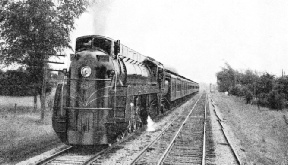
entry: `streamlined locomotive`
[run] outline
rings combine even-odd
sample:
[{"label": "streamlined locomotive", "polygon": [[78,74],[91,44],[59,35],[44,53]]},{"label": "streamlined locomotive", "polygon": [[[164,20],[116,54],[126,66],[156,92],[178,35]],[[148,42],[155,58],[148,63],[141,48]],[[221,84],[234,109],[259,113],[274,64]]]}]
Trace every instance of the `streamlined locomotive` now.
[{"label": "streamlined locomotive", "polygon": [[153,118],[167,110],[173,105],[199,91],[199,84],[165,68],[163,64],[150,57],[142,55],[135,51],[121,44],[119,40],[114,40],[103,36],[95,35],[77,37],[75,54],[71,58],[71,63],[69,69],[66,73],[62,83],[58,84],[56,91],[53,110],[52,122],[53,128],[62,142],[71,145],[92,145],[113,143],[117,138],[122,137],[125,133],[133,131],[146,124],[148,115]]}]

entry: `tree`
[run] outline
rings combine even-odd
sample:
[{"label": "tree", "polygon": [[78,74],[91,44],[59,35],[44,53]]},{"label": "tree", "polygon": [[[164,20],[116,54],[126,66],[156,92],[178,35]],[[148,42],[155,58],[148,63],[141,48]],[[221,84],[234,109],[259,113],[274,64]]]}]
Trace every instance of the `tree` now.
[{"label": "tree", "polygon": [[288,76],[284,76],[277,78],[275,81],[275,85],[274,89],[278,91],[279,93],[283,93],[285,95],[285,99],[288,100]]},{"label": "tree", "polygon": [[257,84],[257,93],[259,94],[263,93],[267,94],[272,91],[274,82],[275,80],[275,76],[271,74],[267,73],[266,73],[262,75],[261,74],[260,79]]},{"label": "tree", "polygon": [[70,40],[70,31],[74,29],[74,19],[79,17],[86,9],[88,2],[84,0],[30,0],[13,2],[8,0],[0,1],[2,8],[0,12],[0,19],[1,37],[5,43],[3,47],[4,51],[0,57],[1,61],[8,65],[16,62],[27,67],[27,70],[30,74],[30,81],[34,83],[38,94],[41,94],[41,107],[42,111],[41,116],[42,120],[44,117],[45,104],[43,104],[45,100],[45,94],[40,90],[43,77],[45,62],[49,57],[49,55],[55,54],[60,51],[66,48],[72,48],[69,44]]},{"label": "tree", "polygon": [[257,81],[258,83],[260,78],[257,73],[258,72],[254,72],[251,70],[246,70],[245,73],[241,73],[241,76],[240,81],[241,85],[245,86],[251,93],[252,91],[253,96],[257,95],[256,94],[257,86]]},{"label": "tree", "polygon": [[228,63],[225,63],[226,67],[224,67],[223,66],[222,71],[217,72],[216,75],[217,79],[218,89],[220,92],[224,92],[229,91],[229,89],[235,86],[237,82],[238,72],[233,69]]}]

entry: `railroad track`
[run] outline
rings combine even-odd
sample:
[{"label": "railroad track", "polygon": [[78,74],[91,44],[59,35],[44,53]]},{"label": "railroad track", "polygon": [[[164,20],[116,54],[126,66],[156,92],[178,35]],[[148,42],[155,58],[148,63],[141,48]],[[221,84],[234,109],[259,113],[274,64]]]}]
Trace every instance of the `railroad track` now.
[{"label": "railroad track", "polygon": [[216,111],[216,107],[214,101],[210,98],[209,98],[213,109],[212,112],[213,113],[214,113],[221,128],[220,130],[225,140],[226,144],[230,149],[232,156],[234,159],[234,164],[240,165],[241,164],[245,164],[243,160],[243,163],[240,158],[241,157],[239,153],[236,152],[236,147],[231,144],[231,140],[229,139],[227,130],[227,126],[222,123],[223,121],[224,120],[220,117],[220,113]]},{"label": "railroad track", "polygon": [[[137,158],[130,164],[180,164],[178,163],[184,164],[199,163],[199,161],[201,165],[203,149],[202,145],[203,135],[204,117],[203,106],[205,106],[206,99],[206,95],[202,95],[196,102],[190,111],[176,119],[170,127],[164,130],[160,137],[156,139],[147,147],[141,151]],[[186,130],[189,129],[189,131]]]},{"label": "railroad track", "polygon": [[[40,161],[37,161],[33,163],[23,163],[26,164],[49,165],[56,165],[66,164],[73,165],[75,164],[80,165],[85,164],[89,164],[93,165],[102,164],[102,160],[105,159],[105,155],[111,153],[112,153],[120,148],[119,145],[122,141],[124,141],[133,135],[132,133],[131,135],[130,135],[119,142],[116,143],[111,146],[102,147],[91,149],[90,148],[91,152],[87,151],[87,149],[83,148],[83,152],[79,152],[79,148],[72,147],[66,148],[54,154],[49,157],[44,158]],[[171,131],[171,127],[176,127],[180,125],[176,123],[181,123],[190,114],[188,110],[187,112],[183,114],[179,117],[176,117],[167,124],[162,131],[155,140],[145,147],[139,154],[139,155],[137,159],[142,157],[140,156],[146,153],[144,152],[147,151],[151,150],[151,149],[155,143],[163,138],[163,136],[167,137],[169,130],[173,135],[173,131]],[[193,110],[199,100],[200,100],[201,96],[196,102],[193,107]],[[137,164],[137,161],[134,161],[135,162],[131,164]],[[183,127],[184,123],[182,126]]]},{"label": "railroad track", "polygon": [[109,148],[108,146],[102,145],[98,145],[100,146],[86,147],[72,147],[60,153],[42,161],[37,163],[37,165],[59,165],[63,164],[68,165],[84,165],[89,164],[92,159],[96,157],[100,154],[107,151]]},{"label": "railroad track", "polygon": [[19,163],[16,165],[25,165],[29,164],[38,165],[62,165],[60,164],[70,165],[89,164],[90,160],[102,153],[107,151],[109,147],[104,145],[99,146],[87,147],[77,147],[67,146],[63,145],[57,149],[53,149],[57,151],[49,151],[47,152],[27,160]]}]

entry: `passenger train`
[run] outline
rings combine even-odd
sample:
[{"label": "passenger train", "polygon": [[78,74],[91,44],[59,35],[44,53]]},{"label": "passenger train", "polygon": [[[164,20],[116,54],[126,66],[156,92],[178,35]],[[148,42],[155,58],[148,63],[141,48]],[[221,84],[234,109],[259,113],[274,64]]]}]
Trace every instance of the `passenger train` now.
[{"label": "passenger train", "polygon": [[198,92],[199,92],[199,84],[172,71],[168,69],[160,62],[150,57],[142,55],[120,43],[121,41],[98,35],[81,36],[76,39],[76,47],[75,54],[71,56],[71,63],[68,71],[65,71],[65,76],[62,83],[58,83],[57,87],[54,102],[52,121],[53,128],[62,142],[71,145],[87,145],[110,144],[114,142],[125,133],[133,131],[146,124],[148,115],[152,117],[152,119],[170,109],[170,107],[179,104],[180,101]]}]

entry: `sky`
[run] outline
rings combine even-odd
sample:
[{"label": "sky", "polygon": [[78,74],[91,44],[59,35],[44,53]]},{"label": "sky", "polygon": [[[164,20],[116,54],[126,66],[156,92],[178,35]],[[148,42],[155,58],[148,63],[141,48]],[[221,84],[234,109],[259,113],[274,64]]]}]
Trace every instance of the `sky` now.
[{"label": "sky", "polygon": [[133,49],[142,54],[153,58],[167,66],[175,68],[180,74],[197,82],[213,83],[217,82],[215,74],[227,63],[233,68],[240,71],[248,69],[255,70],[259,72],[266,72],[280,76],[283,69],[288,75],[288,0],[282,0],[200,0],[98,0],[76,21],[77,25],[71,36],[72,42],[72,47],[75,47],[75,39],[80,36],[93,34],[102,35],[121,41],[121,43]]}]

